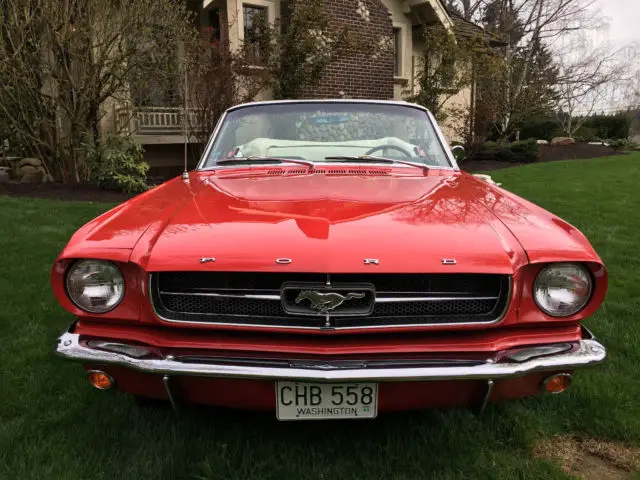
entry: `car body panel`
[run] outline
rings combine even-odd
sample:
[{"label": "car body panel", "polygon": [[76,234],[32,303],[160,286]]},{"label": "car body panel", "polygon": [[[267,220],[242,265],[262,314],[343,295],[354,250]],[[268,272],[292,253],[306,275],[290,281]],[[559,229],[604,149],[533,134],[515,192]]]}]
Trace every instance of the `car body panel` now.
[{"label": "car body panel", "polygon": [[[572,226],[536,206],[464,172],[438,171],[424,175],[409,167],[387,167],[385,176],[304,174],[299,167],[286,166],[192,173],[188,182],[177,179],[133,199],[81,228],[62,252],[51,275],[55,293],[62,306],[79,316],[86,316],[67,299],[61,275],[71,259],[98,258],[129,264],[127,282],[136,286],[117,309],[102,316],[106,319],[139,319],[144,322],[161,323],[148,301],[148,273],[156,271],[247,271],[349,273],[499,273],[512,275],[512,300],[502,323],[559,321],[542,313],[534,304],[531,291],[534,276],[547,261],[585,261],[597,281],[590,305],[578,314],[560,321],[575,321],[592,314],[605,297],[608,277],[601,261],[584,236]],[[378,166],[358,167],[362,172],[382,170]],[[365,258],[379,259],[379,265],[365,265]],[[292,259],[291,264],[276,264],[278,258]],[[456,259],[456,265],[444,265],[442,259]],[[202,257],[215,258],[215,262],[200,263]],[[478,327],[452,326],[454,330]],[[111,239],[115,242],[113,248],[106,247]],[[199,328],[218,328],[208,324]],[[442,329],[438,325],[423,329]],[[521,299],[527,308],[520,308]]]},{"label": "car body panel", "polygon": [[[396,382],[381,383],[379,387],[378,402],[378,412],[401,411],[448,407],[463,405],[481,405],[487,393],[487,382],[475,380],[468,381]],[[257,411],[272,412],[276,410],[276,395],[273,381],[187,377],[172,379],[172,391],[185,403],[180,405],[183,408],[191,403],[219,407],[230,407]],[[115,366],[86,365],[84,370],[102,369],[118,380],[119,388],[139,396],[164,400],[169,399],[162,377],[146,374]],[[534,395],[539,392],[541,383],[548,374],[544,373],[535,373],[531,375],[511,379],[497,380],[493,386],[487,401],[498,402]]]},{"label": "car body panel", "polygon": [[[439,172],[433,175],[406,175],[407,166],[387,169],[389,176],[370,177],[303,174],[285,175],[292,167],[278,167],[229,178],[213,173],[192,173],[189,184],[176,179],[131,200],[85,225],[73,237],[59,258],[99,258],[134,262],[148,271],[213,269],[245,271],[276,271],[275,259],[285,257],[295,260],[287,268],[300,272],[365,272],[363,258],[378,258],[380,272],[421,272],[512,273],[528,262],[578,261],[602,263],[584,236],[574,227],[548,212],[504,190],[465,173]],[[216,263],[199,267],[200,257],[216,257]],[[441,259],[456,258],[456,266],[442,266]],[[285,176],[268,174],[275,170],[284,170]]]},{"label": "car body panel", "polygon": [[158,348],[233,352],[239,354],[266,353],[276,355],[317,355],[323,357],[394,354],[473,353],[486,354],[500,350],[545,343],[578,341],[582,335],[578,323],[521,328],[506,328],[457,332],[416,332],[410,336],[400,334],[379,336],[334,336],[330,342],[316,335],[296,336],[267,336],[255,331],[245,332],[205,331],[184,329],[172,330],[156,326],[120,325],[92,319],[79,321],[73,331],[81,336],[119,341],[129,340]]},{"label": "car body panel", "polygon": [[[311,167],[287,164],[222,166],[187,173],[115,207],[79,229],[55,261],[51,274],[53,290],[60,304],[79,319],[70,329],[84,341],[96,339],[144,344],[166,358],[178,352],[202,352],[208,355],[238,355],[259,358],[289,358],[293,355],[313,359],[354,358],[360,356],[386,356],[393,358],[491,359],[498,351],[581,340],[583,332],[580,322],[595,313],[604,300],[608,285],[607,270],[585,236],[569,223],[502,188],[460,171],[447,147],[452,167],[424,169],[403,165],[321,163]],[[156,314],[150,299],[150,275],[162,271],[340,273],[483,273],[510,275],[509,304],[500,318],[488,324],[460,324],[396,326],[379,330],[270,328],[266,326],[203,324],[167,321]],[[538,372],[487,384],[484,380],[380,383],[380,411],[513,399],[538,392],[545,374]],[[125,277],[126,297],[113,311],[100,315],[87,314],[72,303],[65,292],[65,273],[74,260],[86,258],[114,261]],[[561,319],[548,316],[535,305],[532,285],[541,269],[553,262],[578,262],[587,267],[594,282],[591,299],[579,313]],[[174,380],[185,399],[199,403],[260,409],[275,409],[274,381],[177,376]],[[103,366],[86,361],[85,369],[103,368],[117,379],[119,387],[134,394],[170,398],[166,378],[113,365]]]}]

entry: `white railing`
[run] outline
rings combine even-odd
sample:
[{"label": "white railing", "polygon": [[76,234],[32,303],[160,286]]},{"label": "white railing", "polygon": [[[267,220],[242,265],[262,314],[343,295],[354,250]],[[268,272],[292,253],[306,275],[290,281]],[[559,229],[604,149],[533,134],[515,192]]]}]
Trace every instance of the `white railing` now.
[{"label": "white railing", "polygon": [[[123,107],[116,109],[115,113],[116,131],[123,134],[152,135],[183,135],[185,127],[183,120],[183,115],[184,109],[177,107],[140,107],[133,109],[129,107]],[[196,109],[191,109],[186,111],[189,118],[186,127],[192,130],[198,122],[197,113]]]}]

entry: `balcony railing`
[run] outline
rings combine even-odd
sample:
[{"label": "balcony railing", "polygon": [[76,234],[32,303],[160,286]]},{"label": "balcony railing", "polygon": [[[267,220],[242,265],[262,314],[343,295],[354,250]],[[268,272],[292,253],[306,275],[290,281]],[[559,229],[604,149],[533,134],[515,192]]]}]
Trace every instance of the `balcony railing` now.
[{"label": "balcony railing", "polygon": [[[183,115],[184,109],[177,107],[138,107],[136,108],[124,107],[116,109],[115,115],[116,131],[123,134],[150,135],[183,135],[185,128]],[[188,120],[186,127],[193,131],[198,122],[197,111],[194,109],[187,110]]]}]

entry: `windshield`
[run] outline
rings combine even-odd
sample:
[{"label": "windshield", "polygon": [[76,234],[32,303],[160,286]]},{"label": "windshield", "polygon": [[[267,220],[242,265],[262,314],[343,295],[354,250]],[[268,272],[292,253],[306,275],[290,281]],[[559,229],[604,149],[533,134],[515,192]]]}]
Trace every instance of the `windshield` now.
[{"label": "windshield", "polygon": [[366,155],[413,162],[434,167],[452,167],[428,116],[423,110],[404,105],[342,102],[266,104],[244,107],[230,112],[225,119],[202,167],[210,168],[234,158],[243,159],[248,157],[304,160],[316,162],[340,162],[339,157],[358,157]]}]

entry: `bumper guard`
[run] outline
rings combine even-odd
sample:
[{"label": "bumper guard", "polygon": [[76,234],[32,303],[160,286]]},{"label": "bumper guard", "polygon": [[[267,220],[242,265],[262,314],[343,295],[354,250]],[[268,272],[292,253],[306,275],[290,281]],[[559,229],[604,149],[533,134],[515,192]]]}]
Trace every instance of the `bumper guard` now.
[{"label": "bumper guard", "polygon": [[[260,362],[242,363],[196,361],[169,356],[162,358],[137,358],[117,351],[95,348],[81,341],[79,334],[65,333],[58,339],[55,351],[58,356],[87,364],[98,365],[115,365],[146,373],[167,376],[186,376],[329,382],[386,381],[487,380],[494,380],[517,377],[540,371],[565,371],[601,363],[606,355],[606,349],[586,329],[582,340],[570,343],[539,345],[496,352],[495,357],[482,361],[439,360],[430,362],[413,363],[386,361],[382,367],[373,362],[331,361],[281,362],[286,365],[274,365],[266,361],[262,366]],[[125,343],[115,344],[110,345],[132,347]]]}]

